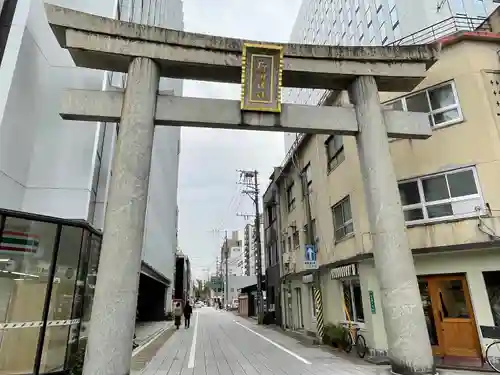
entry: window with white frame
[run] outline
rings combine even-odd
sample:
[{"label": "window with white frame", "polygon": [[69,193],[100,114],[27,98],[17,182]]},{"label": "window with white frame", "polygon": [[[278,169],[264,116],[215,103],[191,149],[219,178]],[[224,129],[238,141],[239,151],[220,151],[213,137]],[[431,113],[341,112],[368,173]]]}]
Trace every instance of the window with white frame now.
[{"label": "window with white frame", "polygon": [[328,173],[334,169],[339,165],[345,160],[345,156],[343,143],[343,139],[341,135],[331,135],[325,142],[326,151],[327,157],[327,163]]},{"label": "window with white frame", "polygon": [[415,223],[467,217],[477,215],[483,204],[480,192],[476,169],[472,167],[453,170],[442,173],[400,182],[398,185],[402,203],[405,219],[407,223]]},{"label": "window with white frame", "polygon": [[462,121],[463,117],[458,98],[454,82],[450,81],[424,90],[385,104],[385,106],[397,110],[401,110],[413,112],[423,112],[429,114],[430,123],[432,127],[436,128],[456,123]]},{"label": "window with white frame", "polygon": [[362,302],[361,288],[359,278],[354,278],[352,279],[346,279],[341,281],[343,295],[345,304],[344,309],[345,320],[353,322],[364,323],[364,314]]},{"label": "window with white frame", "polygon": [[347,197],[342,200],[338,203],[332,207],[333,222],[334,224],[335,241],[338,241],[344,238],[353,232],[353,223],[350,204],[350,199],[348,195]]}]

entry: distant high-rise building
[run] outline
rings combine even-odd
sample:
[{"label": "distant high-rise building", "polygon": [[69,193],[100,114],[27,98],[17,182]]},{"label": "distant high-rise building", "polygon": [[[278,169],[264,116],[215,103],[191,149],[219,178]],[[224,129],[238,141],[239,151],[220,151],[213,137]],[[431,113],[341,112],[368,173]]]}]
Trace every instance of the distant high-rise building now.
[{"label": "distant high-rise building", "polygon": [[[255,224],[246,224],[244,230],[243,256],[245,275],[249,276],[253,276],[257,275],[257,261],[258,253],[256,245],[256,239]],[[261,254],[262,274],[266,273],[265,272],[265,256],[263,248],[263,223],[261,226]]]}]

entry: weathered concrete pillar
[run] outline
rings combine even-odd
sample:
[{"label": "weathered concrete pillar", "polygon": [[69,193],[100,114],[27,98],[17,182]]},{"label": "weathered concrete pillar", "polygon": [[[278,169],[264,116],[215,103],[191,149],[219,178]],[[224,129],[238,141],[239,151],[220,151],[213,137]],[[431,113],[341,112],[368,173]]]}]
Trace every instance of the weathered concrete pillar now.
[{"label": "weathered concrete pillar", "polygon": [[365,191],[366,201],[373,241],[375,266],[381,290],[383,316],[387,335],[392,371],[398,374],[435,374],[435,366],[427,330],[412,256],[407,237],[403,213],[394,169],[390,153],[388,139],[376,83],[374,77],[364,76],[356,79],[349,90],[350,99],[355,106],[356,116],[360,131],[356,139]]},{"label": "weathered concrete pillar", "polygon": [[132,344],[134,332],[140,270],[151,159],[153,143],[156,98],[159,82],[159,71],[156,63],[149,59],[140,57],[134,59],[129,66],[127,86],[125,92],[118,138],[113,163],[105,221],[103,241],[91,318],[87,350],[84,368],[84,375],[128,375],[130,371]]}]

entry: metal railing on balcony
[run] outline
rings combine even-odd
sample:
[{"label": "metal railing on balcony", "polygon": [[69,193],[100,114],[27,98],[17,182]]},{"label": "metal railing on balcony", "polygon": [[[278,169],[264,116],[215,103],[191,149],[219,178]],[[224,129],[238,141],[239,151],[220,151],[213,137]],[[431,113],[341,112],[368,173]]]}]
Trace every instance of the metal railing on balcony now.
[{"label": "metal railing on balcony", "polygon": [[453,34],[460,31],[493,31],[489,22],[486,18],[473,18],[465,16],[454,16],[444,20],[394,41],[386,44],[388,46],[408,45],[417,44],[426,44],[434,42],[442,38]]}]

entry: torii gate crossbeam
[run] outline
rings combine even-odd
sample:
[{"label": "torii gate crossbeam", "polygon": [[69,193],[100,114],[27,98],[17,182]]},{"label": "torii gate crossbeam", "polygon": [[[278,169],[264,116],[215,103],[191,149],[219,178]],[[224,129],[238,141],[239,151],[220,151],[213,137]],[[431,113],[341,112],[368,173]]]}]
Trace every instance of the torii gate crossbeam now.
[{"label": "torii gate crossbeam", "polygon": [[[431,136],[430,127],[425,114],[382,110],[378,91],[408,92],[424,78],[426,71],[437,59],[437,50],[432,46],[374,47],[350,47],[285,44],[272,47],[273,53],[261,48],[263,54],[245,55],[247,41],[190,33],[122,22],[46,4],[48,20],[61,46],[69,50],[77,66],[129,73],[125,93],[100,93],[85,91],[68,91],[61,112],[62,118],[95,121],[120,121],[120,129],[114,161],[105,220],[105,229],[94,300],[84,375],[124,375],[129,373],[148,184],[154,128],[156,124],[352,135],[356,137],[371,231],[373,238],[375,263],[382,296],[382,306],[393,373],[408,375],[436,373],[412,258],[408,242],[395,173],[390,154],[388,136],[422,139]],[[242,102],[207,99],[157,96],[160,76],[176,78],[238,83],[244,77]],[[280,86],[348,91],[353,107],[335,107],[325,108],[280,104]],[[259,89],[257,96],[252,96],[252,89]],[[253,62],[263,69],[254,71]],[[262,108],[257,108],[261,98]]]}]

